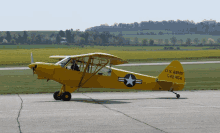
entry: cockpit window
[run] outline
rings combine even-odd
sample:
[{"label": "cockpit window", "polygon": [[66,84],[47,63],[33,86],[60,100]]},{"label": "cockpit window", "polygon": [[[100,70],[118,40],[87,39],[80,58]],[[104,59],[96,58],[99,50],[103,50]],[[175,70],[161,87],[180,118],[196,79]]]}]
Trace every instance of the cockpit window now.
[{"label": "cockpit window", "polygon": [[63,67],[72,59],[70,57],[66,57],[60,61],[59,61],[55,64],[61,65],[59,66]]}]

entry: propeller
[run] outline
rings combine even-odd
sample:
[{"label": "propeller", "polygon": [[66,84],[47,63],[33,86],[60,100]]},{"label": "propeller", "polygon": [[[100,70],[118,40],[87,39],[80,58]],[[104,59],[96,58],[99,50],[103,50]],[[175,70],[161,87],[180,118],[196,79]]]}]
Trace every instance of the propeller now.
[{"label": "propeller", "polygon": [[37,67],[37,65],[36,65],[32,68],[33,72],[33,76],[34,74],[34,72]]},{"label": "propeller", "polygon": [[[31,64],[34,63],[33,55],[31,51]],[[34,76],[34,72],[37,67],[37,66],[36,64],[33,68],[32,66],[33,74]]]}]

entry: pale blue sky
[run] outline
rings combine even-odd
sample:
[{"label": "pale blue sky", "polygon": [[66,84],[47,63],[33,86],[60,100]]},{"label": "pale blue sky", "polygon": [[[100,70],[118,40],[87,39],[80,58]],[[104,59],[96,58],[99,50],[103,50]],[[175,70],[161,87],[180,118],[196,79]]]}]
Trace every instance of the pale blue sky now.
[{"label": "pale blue sky", "polygon": [[135,22],[148,21],[177,20],[177,19],[184,20],[192,20],[197,23],[205,19],[208,20],[212,19],[220,22],[219,12],[219,8],[220,0],[0,0],[0,31],[12,31],[35,30],[64,30],[73,28],[73,30],[79,29],[83,31],[87,28],[107,23],[108,25],[112,25],[116,22],[117,23],[131,23]]}]

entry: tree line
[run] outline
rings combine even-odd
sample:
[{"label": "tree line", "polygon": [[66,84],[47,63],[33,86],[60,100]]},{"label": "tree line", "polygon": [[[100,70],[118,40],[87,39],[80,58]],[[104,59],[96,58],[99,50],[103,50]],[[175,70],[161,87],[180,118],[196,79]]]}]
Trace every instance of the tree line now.
[{"label": "tree line", "polygon": [[[215,20],[209,21],[203,21],[199,23],[196,23],[192,21],[183,21],[179,20],[175,21],[174,20],[171,20],[167,21],[160,21],[162,22],[154,21],[143,21],[139,23],[138,22],[130,23],[114,23],[116,24],[110,26],[107,24],[102,24],[102,25],[89,28],[86,29],[86,31],[96,31],[100,32],[107,31],[113,32],[132,31],[140,31],[136,34],[141,35],[160,35],[169,34],[171,33],[167,31],[172,31],[171,35],[178,35],[191,34],[210,35],[220,35],[220,22],[216,22]],[[158,33],[150,32],[146,32],[146,30],[162,30]]]},{"label": "tree line", "polygon": [[64,31],[60,30],[56,35],[55,33],[43,35],[44,34],[37,34],[37,32],[31,32],[23,31],[22,35],[21,33],[11,35],[10,31],[5,32],[1,32],[0,41],[4,44],[30,44],[28,45],[35,44],[60,44],[61,38],[64,37],[66,38],[67,44],[71,44],[83,46],[86,45],[102,45],[106,46],[110,45],[113,46],[126,46],[124,45],[131,46],[129,45],[136,46],[145,46],[164,45],[168,45],[172,44],[174,46],[178,44],[179,45],[189,46],[193,44],[198,45],[203,45],[207,44],[212,45],[219,43],[220,43],[220,38],[218,38],[216,43],[213,38],[207,38],[209,39],[204,38],[200,40],[196,38],[192,40],[189,37],[185,40],[181,39],[177,41],[177,38],[173,36],[172,38],[163,40],[164,39],[144,39],[140,40],[136,37],[132,40],[129,38],[124,38],[122,34],[120,32],[118,35],[112,34],[111,35],[109,31],[104,31],[100,33],[97,31],[87,31],[83,32],[77,31],[68,30]]}]

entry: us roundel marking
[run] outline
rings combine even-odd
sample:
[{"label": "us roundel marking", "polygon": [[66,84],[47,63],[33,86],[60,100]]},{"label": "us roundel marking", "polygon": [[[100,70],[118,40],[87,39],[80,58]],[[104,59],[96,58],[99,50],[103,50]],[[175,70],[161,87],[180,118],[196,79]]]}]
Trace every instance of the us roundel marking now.
[{"label": "us roundel marking", "polygon": [[126,77],[118,77],[118,81],[120,82],[124,82],[124,84],[128,87],[132,87],[136,84],[142,84],[142,80],[140,79],[136,79],[136,77],[132,74],[128,74],[126,75],[124,76]]},{"label": "us roundel marking", "polygon": [[128,87],[133,87],[136,83],[136,77],[135,76],[131,74],[127,74],[124,78],[124,84]]}]

